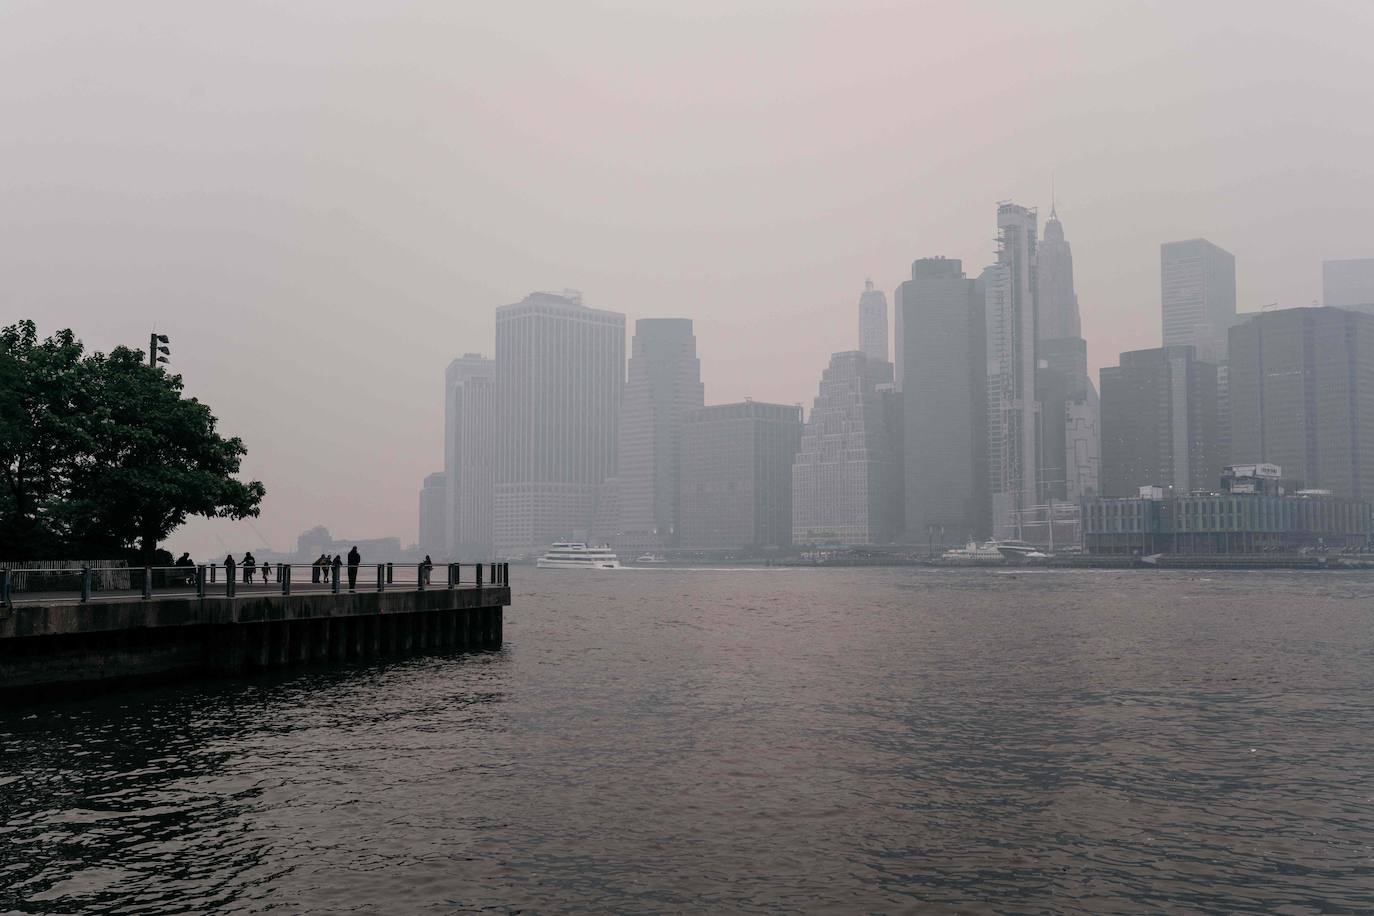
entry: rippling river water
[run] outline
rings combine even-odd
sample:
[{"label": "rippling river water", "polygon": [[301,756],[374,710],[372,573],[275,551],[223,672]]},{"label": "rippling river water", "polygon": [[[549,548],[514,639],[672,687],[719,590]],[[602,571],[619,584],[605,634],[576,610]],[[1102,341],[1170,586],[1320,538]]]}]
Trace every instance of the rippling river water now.
[{"label": "rippling river water", "polygon": [[280,678],[138,690],[0,713],[0,911],[54,913],[526,911],[1347,912],[1374,910],[1374,577],[1352,574],[942,570],[631,570],[596,572],[516,569],[504,650],[300,671]]}]

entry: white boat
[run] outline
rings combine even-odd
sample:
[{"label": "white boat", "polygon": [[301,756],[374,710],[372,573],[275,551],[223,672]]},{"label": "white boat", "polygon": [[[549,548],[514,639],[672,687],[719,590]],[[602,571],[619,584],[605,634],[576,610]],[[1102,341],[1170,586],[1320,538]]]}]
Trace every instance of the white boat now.
[{"label": "white boat", "polygon": [[646,564],[662,564],[666,562],[664,558],[660,556],[652,554],[643,554],[635,559],[635,563]]},{"label": "white boat", "polygon": [[1008,559],[1047,559],[1051,556],[1036,546],[1023,541],[1013,540],[992,542],[1001,555]]},{"label": "white boat", "polygon": [[999,561],[1005,558],[994,542],[988,542],[981,545],[971,540],[965,547],[948,549],[942,553],[942,560],[956,562],[970,562]]},{"label": "white boat", "polygon": [[616,555],[607,547],[590,547],[584,543],[576,542],[556,542],[537,562],[537,568],[592,569],[612,569],[621,567]]}]

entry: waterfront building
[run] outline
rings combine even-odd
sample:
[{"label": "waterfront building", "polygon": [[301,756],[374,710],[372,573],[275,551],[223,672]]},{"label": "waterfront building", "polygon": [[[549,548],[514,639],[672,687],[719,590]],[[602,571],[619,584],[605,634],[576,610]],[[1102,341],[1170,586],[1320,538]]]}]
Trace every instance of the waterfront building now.
[{"label": "waterfront building", "polygon": [[906,368],[906,379],[901,392],[904,434],[905,539],[937,550],[987,535],[988,481],[986,458],[987,383],[983,292],[978,283],[966,276],[958,259],[935,257],[913,261],[910,279],[899,286],[894,295],[900,331],[896,348]]},{"label": "waterfront building", "polygon": [[1101,369],[1101,490],[1104,497],[1121,498],[1135,495],[1141,486],[1158,486],[1179,494],[1213,486],[1221,467],[1216,438],[1217,418],[1217,386],[1215,365],[1198,360],[1193,347],[1185,345],[1121,353],[1119,366]]},{"label": "waterfront building", "polygon": [[987,430],[988,472],[993,535],[1005,539],[1026,537],[1021,524],[1022,514],[1037,504],[1039,475],[1038,464],[1036,373],[1037,221],[1036,211],[1011,203],[1001,203],[998,208],[998,261],[984,270],[981,279],[985,293]]},{"label": "waterfront building", "polygon": [[1328,260],[1323,262],[1323,305],[1365,312],[1374,313],[1374,257],[1360,259]]},{"label": "waterfront building", "polygon": [[496,309],[497,445],[494,506],[494,539],[497,556],[541,554],[554,540],[583,538],[592,524],[602,482],[616,475],[620,403],[625,379],[625,315],[586,307],[575,290],[561,293],[532,293],[521,302]]},{"label": "waterfront building", "polygon": [[426,475],[419,497],[419,536],[418,545],[421,552],[440,557],[447,557],[445,521],[450,503],[446,476],[442,471]]},{"label": "waterfront building", "polygon": [[620,416],[618,474],[618,522],[611,542],[625,554],[652,552],[676,545],[681,494],[680,477],[682,414],[705,403],[691,319],[663,319],[639,319],[636,324]]},{"label": "waterfront building", "polygon": [[885,294],[876,288],[871,280],[867,280],[859,301],[859,349],[868,359],[885,362],[890,360],[888,325],[888,306]]},{"label": "waterfront building", "polygon": [[792,544],[862,545],[892,542],[901,531],[901,463],[898,430],[893,427],[893,410],[885,400],[891,396],[892,365],[885,360],[870,359],[858,350],[834,354],[820,381],[819,391],[804,428],[792,472]]},{"label": "waterfront building", "polygon": [[497,412],[495,362],[476,353],[467,353],[450,363],[445,372],[445,431],[444,454],[447,500],[443,516],[444,539],[434,544],[434,551],[454,560],[484,560],[493,556],[493,510],[497,440],[495,433]]},{"label": "waterfront building", "polygon": [[1287,309],[1257,314],[1230,330],[1230,403],[1233,457],[1282,465],[1288,478],[1299,486],[1328,489],[1338,496],[1361,499],[1374,497],[1374,316],[1333,307]]},{"label": "waterfront building", "polygon": [[1136,496],[1086,500],[1083,507],[1084,547],[1088,553],[1105,555],[1206,554],[1290,552],[1313,549],[1342,550],[1368,550],[1374,533],[1374,503],[1335,496],[1326,491],[1301,491],[1287,495],[1276,483],[1284,471],[1276,466],[1259,464],[1226,468],[1220,492],[1167,495],[1161,487],[1143,487]]},{"label": "waterfront building", "polygon": [[1228,329],[1236,322],[1236,276],[1234,255],[1205,239],[1198,238],[1161,244],[1161,294],[1162,342],[1165,347],[1193,345],[1198,359],[1218,365],[1226,362]]},{"label": "waterfront building", "polygon": [[792,531],[792,468],[800,443],[802,424],[801,407],[749,401],[739,403],[707,406],[684,412],[682,434],[680,546],[716,550],[789,545]]}]

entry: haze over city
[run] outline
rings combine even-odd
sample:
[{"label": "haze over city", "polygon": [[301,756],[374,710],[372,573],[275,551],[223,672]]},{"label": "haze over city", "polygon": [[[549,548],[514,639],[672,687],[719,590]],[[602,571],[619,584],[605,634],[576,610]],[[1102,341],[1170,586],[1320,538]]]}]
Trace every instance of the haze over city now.
[{"label": "haze over city", "polygon": [[203,554],[267,543],[287,550],[302,529],[321,522],[341,536],[416,538],[415,488],[442,463],[443,369],[455,355],[493,350],[493,310],[537,290],[580,289],[587,305],[640,317],[692,318],[708,404],[754,398],[809,407],[831,352],[856,347],[855,302],[868,277],[890,296],[916,258],[947,254],[973,274],[993,260],[996,202],[1009,199],[1049,214],[1052,196],[1074,250],[1074,273],[1092,377],[1122,351],[1159,345],[1159,243],[1203,236],[1235,253],[1240,311],[1320,301],[1322,260],[1374,256],[1368,221],[1374,162],[1366,66],[1374,10],[1362,2],[1309,5],[1166,3],[1115,7],[1087,4],[758,4],[743,13],[732,4],[509,4],[482,10],[438,3],[389,8],[343,3],[192,8],[172,3],[130,3],[71,12],[40,3],[10,3],[0,17],[0,170],[0,299],[10,320],[33,316],[44,334],[70,325],[94,348],[144,345],[151,328],[171,337],[172,367],[248,447],[243,476],[264,480],[269,493],[256,524],[192,521],[171,544]]}]

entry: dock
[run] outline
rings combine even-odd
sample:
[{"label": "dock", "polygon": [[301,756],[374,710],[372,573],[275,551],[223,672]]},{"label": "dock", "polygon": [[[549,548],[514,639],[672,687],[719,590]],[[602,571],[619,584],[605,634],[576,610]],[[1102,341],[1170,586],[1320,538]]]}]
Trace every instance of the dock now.
[{"label": "dock", "polygon": [[274,583],[242,584],[223,574],[211,578],[208,566],[168,571],[129,569],[130,587],[92,592],[90,572],[77,581],[79,591],[14,590],[12,575],[6,571],[0,615],[0,694],[40,695],[98,690],[115,684],[234,675],[300,665],[334,663],[422,651],[493,650],[502,646],[504,608],[510,604],[509,569],[505,563],[436,566],[432,572],[419,567],[396,576],[396,568],[363,568],[352,589],[338,580],[293,585],[289,566]]}]

